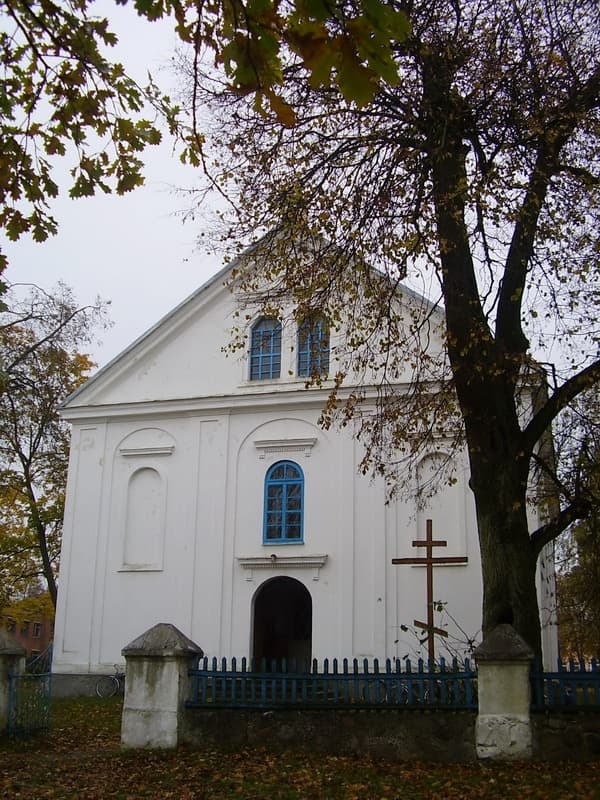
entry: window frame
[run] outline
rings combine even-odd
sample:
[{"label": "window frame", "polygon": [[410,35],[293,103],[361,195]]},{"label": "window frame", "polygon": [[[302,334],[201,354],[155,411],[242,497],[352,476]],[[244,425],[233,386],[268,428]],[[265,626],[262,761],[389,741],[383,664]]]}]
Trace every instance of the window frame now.
[{"label": "window frame", "polygon": [[[324,377],[328,375],[330,366],[330,331],[328,322],[322,314],[315,314],[307,317],[299,323],[297,331],[297,355],[296,368],[298,377],[308,378],[317,376]],[[305,337],[305,341],[301,340]]]},{"label": "window frame", "polygon": [[[295,462],[288,460],[280,460],[270,466],[265,475],[264,484],[263,515],[263,545],[271,545],[304,544],[304,474],[302,468]],[[270,505],[271,496],[269,490],[274,487],[282,489],[281,502],[281,508],[277,509]],[[280,518],[278,524],[281,530],[281,535],[276,538],[268,538],[269,528],[273,526],[272,519],[273,514],[278,514]],[[285,535],[288,527],[293,525],[298,527],[300,533],[296,538]],[[287,467],[293,468],[296,472],[296,477],[286,478],[285,471]],[[284,467],[284,473],[283,478],[274,478],[273,474],[279,467]],[[287,518],[298,513],[299,519],[297,523],[290,523]],[[289,489],[293,487],[299,487],[299,496],[290,495]],[[292,498],[298,500],[298,508],[290,508],[289,502]]]},{"label": "window frame", "polygon": [[[277,317],[262,317],[253,324],[251,329],[250,342],[248,376],[250,381],[275,380],[281,377],[282,344],[282,323]],[[271,323],[271,328],[265,327]]]}]

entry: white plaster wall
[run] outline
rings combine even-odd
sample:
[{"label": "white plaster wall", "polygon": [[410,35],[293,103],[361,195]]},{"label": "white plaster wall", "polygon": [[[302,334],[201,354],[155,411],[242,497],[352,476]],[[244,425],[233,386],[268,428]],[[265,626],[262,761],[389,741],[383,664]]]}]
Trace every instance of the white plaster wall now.
[{"label": "white plaster wall", "polygon": [[234,322],[235,305],[229,292],[221,286],[215,286],[204,296],[184,307],[172,318],[149,332],[139,343],[123,353],[108,367],[100,371],[79,396],[72,401],[71,407],[85,404],[104,405],[162,401],[160,400],[226,395],[238,390],[246,380],[243,354],[224,355],[223,350],[231,340],[229,331]]},{"label": "white plaster wall", "polygon": [[55,661],[61,671],[88,671],[90,664],[92,621],[95,600],[95,577],[98,564],[99,534],[103,510],[102,498],[106,427],[104,423],[88,423],[74,428],[72,436],[63,535],[54,646]]},{"label": "white plaster wall", "polygon": [[[372,482],[356,472],[360,451],[351,430],[325,432],[316,425],[320,408],[304,401],[280,411],[254,409],[140,418],[74,426],[54,664],[55,671],[108,671],[121,660],[120,649],[157,622],[172,622],[212,656],[251,656],[252,607],[254,595],[266,579],[285,574],[305,584],[313,601],[313,657],[389,657],[418,654],[415,636],[401,632],[400,626],[426,617],[424,568],[391,565],[392,557],[416,554],[410,543],[419,535],[419,513],[412,503],[401,501],[387,505],[382,482]],[[166,492],[163,563],[158,567],[132,567],[123,563],[126,489],[130,475],[142,466],[156,469],[165,480]],[[453,614],[467,631],[477,630],[480,616],[481,590],[469,498],[464,480],[451,489],[446,511],[437,503],[435,511],[448,521],[459,506],[471,532],[457,534],[452,553],[469,555],[469,565],[435,568],[435,598],[451,600]],[[262,545],[263,479],[270,465],[283,458],[298,462],[305,477],[304,544]],[[328,555],[321,570],[289,567],[249,571],[242,568],[238,558],[269,555],[273,550],[282,555]],[[309,452],[263,452],[255,442],[315,439]],[[161,444],[171,452],[156,452]]]},{"label": "white plaster wall", "polygon": [[[282,347],[281,374],[278,379],[257,382],[248,380],[248,361],[243,349],[230,353],[226,351],[233,339],[233,328],[241,328],[241,336],[249,339],[252,326],[260,317],[259,312],[248,309],[240,318],[235,316],[238,306],[236,299],[220,279],[200,293],[191,297],[93,378],[69,404],[70,410],[88,404],[94,406],[162,401],[176,399],[272,393],[303,389],[306,380],[296,375],[296,346],[297,326],[291,306],[282,310]],[[433,358],[442,352],[441,317],[424,312],[428,318],[420,335]],[[344,330],[331,332],[331,376],[339,369],[348,369],[344,356]],[[376,384],[378,380],[376,369],[361,370],[360,375],[354,374],[350,368],[345,384],[350,386],[358,382],[362,385]],[[399,312],[406,321],[407,332],[411,326],[410,309],[416,301],[409,295],[400,301]],[[399,382],[411,380],[407,357],[407,370],[395,377]],[[412,341],[416,334],[408,332],[405,340]],[[323,382],[325,386],[333,386],[332,380]]]},{"label": "white plaster wall", "polygon": [[[411,542],[425,536],[425,520],[432,518],[434,535],[449,542],[434,555],[468,556],[468,564],[435,567],[434,598],[445,603],[452,617],[436,615],[436,623],[453,634],[452,650],[461,654],[470,638],[478,639],[482,594],[474,509],[467,479],[466,459],[457,464],[455,485],[445,487],[423,510],[406,498],[387,504],[383,484],[357,474],[362,453],[350,426],[341,431],[320,429],[317,423],[327,392],[304,389],[304,381],[295,377],[295,327],[284,325],[281,378],[275,381],[248,382],[244,356],[223,356],[235,305],[232,297],[219,281],[188,302],[100,374],[68,403],[65,416],[74,422],[61,567],[54,659],[57,672],[111,670],[125,645],[158,622],[170,622],[201,646],[209,656],[250,656],[253,599],[264,580],[284,574],[303,582],[314,602],[312,650],[314,657],[397,657],[427,655],[414,633],[413,621],[427,618],[424,567],[391,564],[392,558],[423,555]],[[283,458],[298,462],[305,477],[304,544],[262,545],[264,476],[270,465]],[[155,469],[164,496],[162,553],[147,560],[136,554],[135,564],[124,564],[128,484],[137,469]],[[269,555],[273,550],[286,555],[328,555],[321,570],[279,565],[272,569],[248,571],[241,566],[239,558]],[[255,446],[284,440],[315,440],[307,452]],[[438,334],[432,336],[432,348],[440,345]]]},{"label": "white plaster wall", "polygon": [[[101,459],[93,450],[84,450],[77,442],[91,440],[90,428],[75,426],[73,436],[72,477],[69,486],[56,632],[54,664],[58,671],[110,669],[113,663],[121,662],[120,649],[143,631],[160,621],[172,621],[185,632],[203,632],[211,642],[218,642],[218,622],[213,613],[220,590],[223,496],[223,483],[219,467],[224,449],[222,428],[226,427],[227,418],[182,417],[141,422],[118,422],[101,427],[105,434]],[[151,467],[160,473],[167,485],[164,527],[164,554],[161,565],[133,566],[124,563],[126,493],[129,476],[141,467]],[[141,453],[124,457],[118,449],[133,434],[147,433],[161,429],[173,446],[171,454]]]}]

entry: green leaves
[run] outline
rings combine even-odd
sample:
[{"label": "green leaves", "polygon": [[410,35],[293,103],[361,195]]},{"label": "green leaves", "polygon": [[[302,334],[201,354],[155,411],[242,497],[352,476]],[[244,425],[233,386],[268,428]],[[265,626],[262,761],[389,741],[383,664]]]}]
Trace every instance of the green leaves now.
[{"label": "green leaves", "polygon": [[211,0],[203,4],[200,17],[195,17],[197,7],[190,0],[180,3],[136,2],[137,11],[151,19],[167,13],[176,15],[179,37],[199,49],[202,45],[213,51],[215,63],[221,65],[235,92],[255,95],[255,107],[259,113],[266,113],[265,102],[276,118],[286,126],[295,124],[295,112],[283,98],[286,69],[299,60],[306,69],[308,83],[313,87],[334,86],[340,89],[346,101],[362,106],[370,101],[383,83],[397,84],[398,74],[393,50],[410,32],[407,15],[381,0],[368,0],[351,4],[327,3],[322,0],[295,0],[284,7],[276,0]]},{"label": "green leaves", "polygon": [[0,148],[0,222],[9,238],[15,240],[27,232],[40,242],[56,232],[56,223],[49,210],[49,201],[58,194],[58,185],[51,175],[57,158],[67,157],[76,164],[70,169],[73,180],[68,193],[73,197],[92,195],[96,192],[129,191],[143,183],[142,164],[138,155],[145,147],[158,144],[162,136],[154,121],[138,117],[147,102],[172,120],[177,110],[151,86],[144,90],[127,76],[122,66],[107,59],[104,51],[118,41],[106,19],[88,16],[88,1],[60,2],[8,0],[4,3],[5,17],[0,37],[2,134]]},{"label": "green leaves", "polygon": [[331,7],[318,0],[300,0],[296,5],[295,12],[290,16],[284,38],[294,53],[300,57],[309,72],[309,82],[313,87],[337,85],[346,100],[363,107],[370,101],[383,82],[393,84],[398,82],[397,64],[394,58],[394,46],[409,35],[410,29],[407,15],[378,0],[367,0],[356,5],[353,11],[335,6]]},{"label": "green leaves", "polygon": [[[70,197],[92,196],[96,191],[125,193],[143,184],[141,151],[160,142],[161,134],[156,121],[143,117],[144,107],[151,107],[186,144],[182,159],[200,165],[203,139],[196,130],[191,138],[180,128],[179,109],[152,84],[143,89],[127,76],[122,64],[110,62],[105,51],[118,41],[106,18],[94,18],[91,0],[5,0],[5,17],[0,35],[0,110],[2,117],[0,152],[0,223],[13,241],[28,232],[39,242],[56,232],[56,223],[50,211],[50,200],[59,193],[51,172],[58,157],[72,160]],[[236,92],[254,95],[257,113],[272,115],[288,128],[296,123],[296,112],[283,95],[286,68],[299,60],[306,69],[306,79],[312,87],[336,86],[347,102],[366,106],[382,84],[398,82],[394,48],[410,32],[406,14],[382,0],[362,0],[351,4],[318,0],[295,0],[284,6],[277,0],[209,0],[199,5],[193,0],[133,0],[137,13],[149,21],[171,16],[180,39],[198,51],[209,48]],[[0,272],[6,263],[0,254]],[[129,0],[115,0],[124,6]]]},{"label": "green leaves", "polygon": [[370,101],[383,81],[394,85],[398,80],[397,65],[394,58],[394,46],[407,37],[410,31],[408,19],[405,14],[378,0],[366,0],[357,5],[354,13],[339,12],[333,14],[318,0],[298,4],[296,14],[291,17],[288,36],[291,45],[311,72],[310,82],[314,87],[336,83],[347,101],[353,101],[360,106]]},{"label": "green leaves", "polygon": [[349,42],[343,41],[337,71],[339,87],[344,97],[348,101],[354,100],[358,106],[364,106],[371,100],[376,90],[373,72],[362,64],[358,55]]}]

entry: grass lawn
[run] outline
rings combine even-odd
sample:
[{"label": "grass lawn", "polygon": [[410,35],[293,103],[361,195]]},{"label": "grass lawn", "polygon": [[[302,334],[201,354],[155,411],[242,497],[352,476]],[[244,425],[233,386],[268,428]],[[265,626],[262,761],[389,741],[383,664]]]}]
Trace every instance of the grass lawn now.
[{"label": "grass lawn", "polygon": [[121,751],[119,744],[121,700],[86,699],[55,701],[53,708],[53,728],[51,734],[24,740],[0,739],[0,798],[10,800],[54,798],[60,800],[175,798],[179,800],[229,800],[234,797],[255,800],[441,800],[492,798],[506,800],[535,798],[556,799],[600,800],[600,762],[547,764],[514,763],[503,765],[445,765],[422,763],[393,763],[364,758],[329,757],[288,752],[275,754],[249,748],[236,752],[179,750],[173,752]]}]

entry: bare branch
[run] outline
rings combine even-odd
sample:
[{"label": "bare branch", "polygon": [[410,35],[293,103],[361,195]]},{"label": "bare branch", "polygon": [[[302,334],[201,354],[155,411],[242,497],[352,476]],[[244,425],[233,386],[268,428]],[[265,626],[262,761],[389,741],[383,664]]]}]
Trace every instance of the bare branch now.
[{"label": "bare branch", "polygon": [[539,528],[531,534],[530,540],[533,551],[536,556],[540,553],[544,546],[553,541],[573,523],[586,517],[590,510],[590,504],[581,499],[578,499],[563,509],[549,522]]},{"label": "bare branch", "polygon": [[579,395],[600,381],[600,360],[597,360],[565,382],[549,396],[547,400],[536,412],[524,430],[522,440],[524,449],[528,452],[532,452],[536,444],[549,428],[560,412],[565,408]]}]

